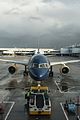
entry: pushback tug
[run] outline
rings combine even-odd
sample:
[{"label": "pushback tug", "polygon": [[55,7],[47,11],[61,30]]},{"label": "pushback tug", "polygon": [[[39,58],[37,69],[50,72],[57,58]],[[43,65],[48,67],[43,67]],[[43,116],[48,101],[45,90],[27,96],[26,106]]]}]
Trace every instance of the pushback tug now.
[{"label": "pushback tug", "polygon": [[28,93],[26,94],[25,95],[25,99],[27,99],[27,108],[29,115],[49,115],[50,117],[51,113],[51,102],[50,98],[48,94],[48,87],[46,86],[35,86],[31,87],[30,91],[27,91],[31,94],[28,96],[27,97]]}]

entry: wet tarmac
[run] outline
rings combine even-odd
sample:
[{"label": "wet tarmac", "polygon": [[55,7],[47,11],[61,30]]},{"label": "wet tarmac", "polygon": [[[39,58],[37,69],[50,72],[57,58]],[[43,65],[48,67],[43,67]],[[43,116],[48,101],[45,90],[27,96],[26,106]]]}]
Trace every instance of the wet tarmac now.
[{"label": "wet tarmac", "polygon": [[[25,97],[25,92],[24,88],[26,87],[27,88],[31,86],[36,84],[30,77],[30,76],[24,78],[23,76],[24,66],[19,65],[18,68],[17,72],[13,75],[10,75],[8,72],[8,68],[10,65],[11,64],[1,63],[0,64],[0,102],[2,102],[3,100],[5,110],[5,114],[3,116],[4,120],[44,120],[76,120],[76,115],[68,114],[67,113],[64,109],[63,104],[64,104],[66,100],[70,100],[71,99],[75,102],[77,102],[77,96],[79,96],[80,98],[80,63],[70,64],[69,63],[70,70],[69,74],[65,75],[61,75],[59,71],[60,66],[54,66],[53,70],[54,72],[54,77],[44,81],[41,84],[45,86],[45,85],[49,87],[50,92],[49,93],[50,99],[51,97],[52,107],[52,112],[51,117],[43,116],[36,116],[32,117],[28,115],[27,111],[26,111],[24,106],[26,102]],[[49,57],[49,60],[52,61],[57,61],[77,59],[78,58],[64,57]],[[9,83],[12,81],[17,81],[17,85],[14,87],[17,89],[7,90],[5,89],[9,87]],[[2,57],[5,59],[24,60],[29,59],[29,57],[25,56],[27,57],[8,57],[10,58]],[[66,82],[68,86],[68,91],[62,91],[62,83],[65,82]],[[78,114],[80,115],[80,107],[78,110]]]}]

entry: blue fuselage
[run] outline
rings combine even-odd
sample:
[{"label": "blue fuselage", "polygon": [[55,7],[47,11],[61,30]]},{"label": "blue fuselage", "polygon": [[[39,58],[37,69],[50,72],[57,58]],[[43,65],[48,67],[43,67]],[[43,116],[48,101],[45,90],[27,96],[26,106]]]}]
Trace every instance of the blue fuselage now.
[{"label": "blue fuselage", "polygon": [[41,81],[47,79],[49,75],[49,69],[50,65],[48,59],[46,58],[47,57],[41,54],[38,54],[33,56],[32,57],[29,61],[28,67],[30,76],[31,76],[31,78],[37,81]]}]

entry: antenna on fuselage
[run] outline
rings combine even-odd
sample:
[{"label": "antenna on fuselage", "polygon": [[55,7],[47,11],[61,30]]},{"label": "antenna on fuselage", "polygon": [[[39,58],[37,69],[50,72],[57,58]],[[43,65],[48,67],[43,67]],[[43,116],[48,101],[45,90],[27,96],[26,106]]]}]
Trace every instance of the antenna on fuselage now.
[{"label": "antenna on fuselage", "polygon": [[40,51],[39,44],[39,40],[37,41],[38,43],[38,50],[37,52],[39,55]]}]

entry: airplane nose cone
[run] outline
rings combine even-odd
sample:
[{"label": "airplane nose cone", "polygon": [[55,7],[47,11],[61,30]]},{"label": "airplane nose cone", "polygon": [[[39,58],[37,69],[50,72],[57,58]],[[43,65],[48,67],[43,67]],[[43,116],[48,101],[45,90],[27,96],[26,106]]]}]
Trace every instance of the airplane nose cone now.
[{"label": "airplane nose cone", "polygon": [[35,77],[39,78],[43,76],[45,74],[43,72],[38,70],[39,71],[34,71],[32,72]]},{"label": "airplane nose cone", "polygon": [[48,69],[37,69],[39,70],[35,69],[37,70],[32,70],[31,72],[33,79],[37,80],[37,81],[46,79],[47,76],[48,78]]},{"label": "airplane nose cone", "polygon": [[43,77],[44,75],[45,74],[38,72],[40,73],[36,73],[36,77],[39,78]]}]

